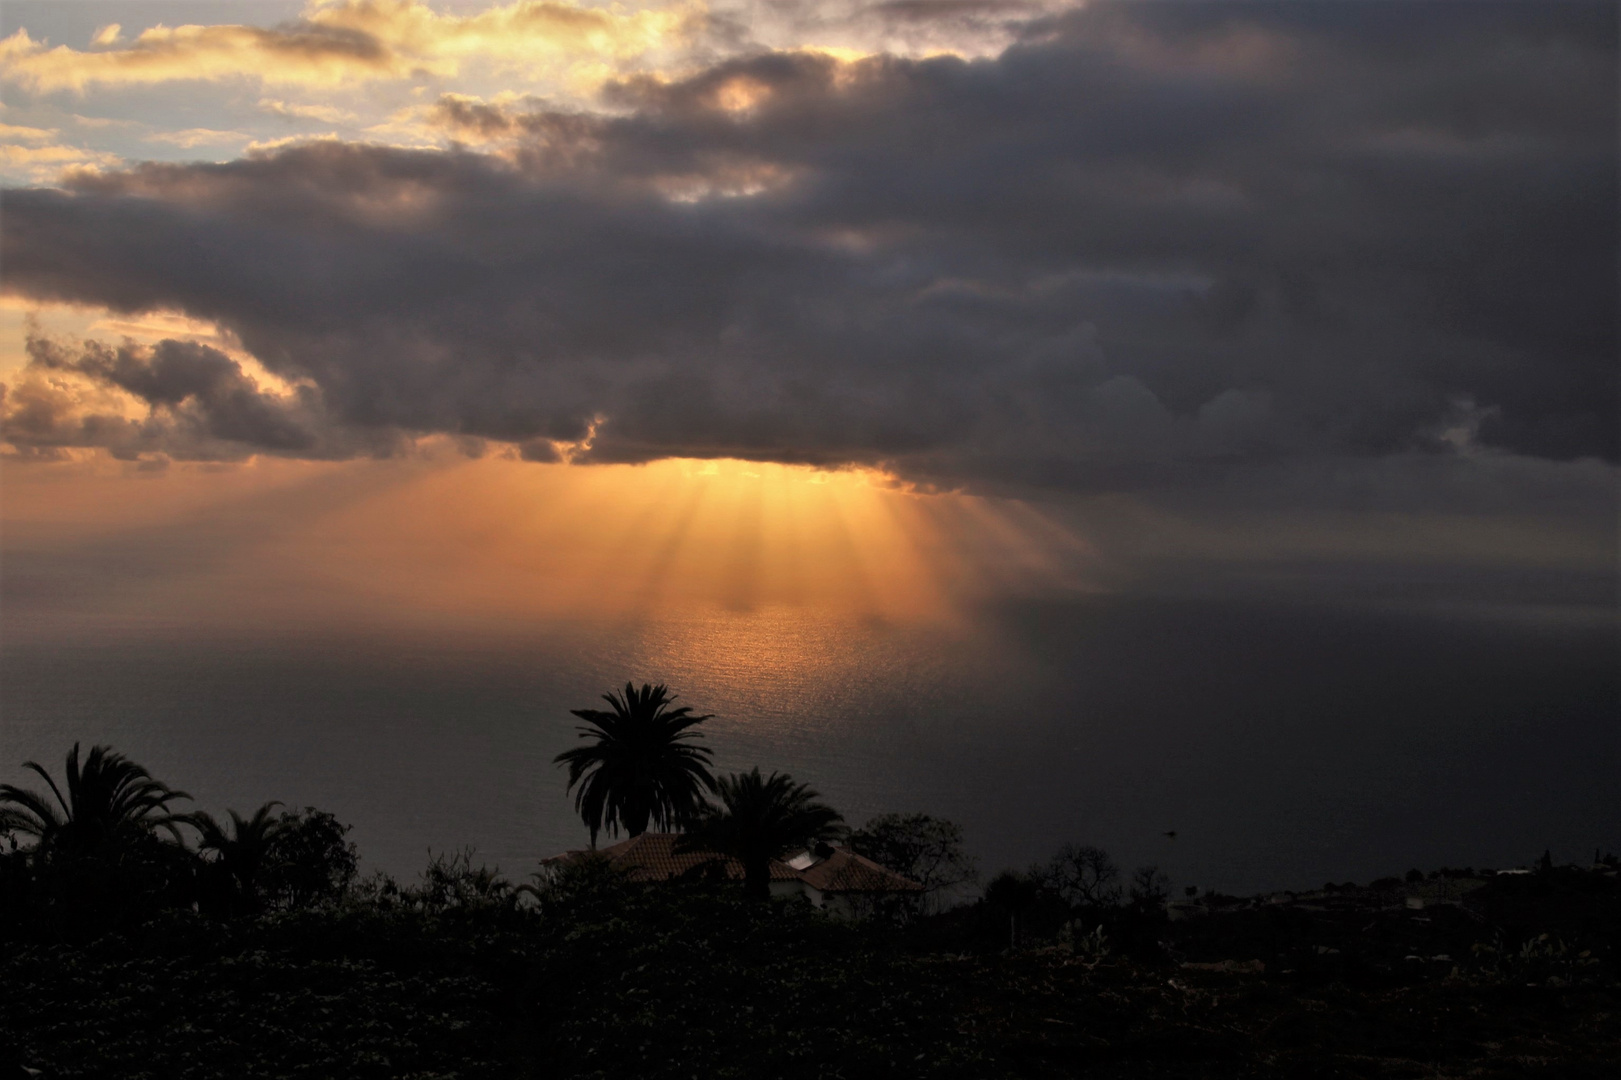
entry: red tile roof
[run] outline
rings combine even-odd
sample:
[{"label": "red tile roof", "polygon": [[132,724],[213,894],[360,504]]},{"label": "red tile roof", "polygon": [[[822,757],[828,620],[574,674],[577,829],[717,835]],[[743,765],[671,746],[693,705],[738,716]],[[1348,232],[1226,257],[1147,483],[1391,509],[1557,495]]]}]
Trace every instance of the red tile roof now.
[{"label": "red tile roof", "polygon": [[922,885],[847,849],[834,848],[831,855],[798,872],[799,877],[813,887],[825,893],[858,892],[923,892]]},{"label": "red tile roof", "polygon": [[[645,833],[598,850],[597,854],[626,872],[629,880],[644,882],[676,880],[688,876],[699,877],[717,873],[732,881],[744,878],[743,866],[735,859],[704,851],[676,851],[679,834]],[[921,892],[922,886],[868,859],[842,848],[833,848],[832,853],[801,871],[774,859],[769,866],[772,881],[800,881],[824,893],[879,892]],[[577,850],[544,860],[549,865],[589,856],[592,852]]]},{"label": "red tile roof", "polygon": [[[704,851],[678,852],[674,850],[679,834],[645,833],[598,850],[595,854],[608,858],[613,865],[626,872],[629,880],[642,882],[675,880],[690,874],[696,877],[718,872],[728,879],[741,880],[744,876],[743,866],[735,859]],[[771,880],[799,880],[799,875],[792,869],[774,859],[771,868]],[[592,854],[587,851],[572,851],[545,861],[549,863],[567,861]]]}]

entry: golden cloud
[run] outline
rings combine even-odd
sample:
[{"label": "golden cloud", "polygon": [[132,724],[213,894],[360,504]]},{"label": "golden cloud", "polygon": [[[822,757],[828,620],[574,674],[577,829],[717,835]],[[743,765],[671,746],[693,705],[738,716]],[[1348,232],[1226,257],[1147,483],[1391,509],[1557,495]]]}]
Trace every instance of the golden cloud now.
[{"label": "golden cloud", "polygon": [[53,144],[33,146],[0,143],[0,177],[23,179],[31,183],[49,182],[67,169],[88,169],[111,168],[122,164],[123,159],[117,154],[78,147]]},{"label": "golden cloud", "polygon": [[176,131],[156,133],[146,136],[146,141],[164,143],[187,149],[195,148],[200,146],[243,145],[252,141],[252,137],[241,132],[200,128],[192,128]]},{"label": "golden cloud", "polygon": [[324,85],[403,74],[408,68],[379,44],[356,34],[336,33],[312,24],[296,24],[290,28],[270,29],[233,25],[164,27],[150,28],[125,47],[88,53],[34,41],[24,28],[0,42],[0,76],[36,91],[83,90],[92,85],[157,83],[178,80],[212,80],[253,74],[267,81],[309,83]]},{"label": "golden cloud", "polygon": [[259,109],[270,114],[291,119],[315,120],[324,123],[330,124],[354,122],[357,118],[353,112],[329,105],[290,102],[263,97],[258,103]]},{"label": "golden cloud", "polygon": [[44,141],[54,138],[58,133],[56,129],[45,129],[0,123],[0,140],[37,142]]},{"label": "golden cloud", "polygon": [[84,90],[89,86],[255,77],[269,83],[327,86],[422,75],[448,77],[476,65],[505,74],[572,81],[589,74],[601,78],[627,63],[687,41],[704,11],[699,0],[680,0],[666,7],[627,11],[588,8],[570,0],[518,0],[469,15],[441,14],[419,0],[312,0],[300,19],[271,28],[236,25],[156,26],[127,41],[108,34],[97,34],[98,50],[82,51],[32,40],[25,28],[0,41],[0,76],[35,91]]}]

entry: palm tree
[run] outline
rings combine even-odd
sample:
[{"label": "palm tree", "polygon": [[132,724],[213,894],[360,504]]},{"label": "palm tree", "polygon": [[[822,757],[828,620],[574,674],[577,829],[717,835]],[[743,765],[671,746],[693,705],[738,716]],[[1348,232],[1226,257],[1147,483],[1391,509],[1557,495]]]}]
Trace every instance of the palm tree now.
[{"label": "palm tree", "polygon": [[603,696],[613,710],[570,710],[589,725],[577,728],[581,738],[592,742],[556,756],[555,763],[568,766],[568,791],[579,785],[574,804],[590,830],[592,849],[603,827],[616,834],[621,825],[632,838],[645,832],[650,822],[662,828],[674,828],[690,820],[701,806],[703,789],[713,789],[714,781],[707,767],[711,752],[707,747],[688,745],[702,735],[691,728],[713,717],[693,714],[689,706],[670,707],[675,698],[664,685],[644,684],[639,691],[628,681],[622,695],[610,692]]},{"label": "palm tree", "polygon": [[818,801],[818,793],[787,775],[774,772],[763,779],[757,766],[752,772],[720,778],[714,788],[721,804],[706,806],[704,814],[679,848],[710,850],[737,858],[744,867],[746,894],[759,899],[769,898],[770,861],[840,836],[842,815]]},{"label": "palm tree", "polygon": [[22,765],[45,780],[55,798],[55,805],[38,792],[0,784],[0,832],[13,832],[36,838],[35,856],[47,856],[56,851],[85,853],[114,838],[141,836],[161,827],[179,840],[178,817],[167,809],[170,802],[191,797],[152,778],[147,770],[106,747],[94,745],[80,766],[78,742],[66,757],[65,777],[66,795],[42,766],[30,760]]},{"label": "palm tree", "polygon": [[261,806],[250,819],[245,820],[235,810],[229,810],[229,829],[205,812],[196,812],[179,819],[195,828],[200,833],[198,850],[217,852],[213,872],[225,876],[237,904],[251,911],[259,907],[258,880],[261,869],[267,861],[273,841],[284,825],[280,817],[272,817],[272,809],[282,805],[279,801],[270,801]]}]

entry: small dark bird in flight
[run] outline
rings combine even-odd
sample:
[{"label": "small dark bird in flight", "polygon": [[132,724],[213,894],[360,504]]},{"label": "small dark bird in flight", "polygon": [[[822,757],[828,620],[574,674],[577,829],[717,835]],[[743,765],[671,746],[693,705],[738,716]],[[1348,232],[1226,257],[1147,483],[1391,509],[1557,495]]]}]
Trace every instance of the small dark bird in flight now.
[{"label": "small dark bird in flight", "polygon": [[1165,837],[1173,841],[1177,838],[1177,832],[1174,830],[1163,833]]}]

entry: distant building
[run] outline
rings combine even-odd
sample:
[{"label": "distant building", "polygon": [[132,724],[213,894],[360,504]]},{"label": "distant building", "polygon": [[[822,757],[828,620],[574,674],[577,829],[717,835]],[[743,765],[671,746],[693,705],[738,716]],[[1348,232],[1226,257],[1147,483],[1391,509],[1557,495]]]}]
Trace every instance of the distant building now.
[{"label": "distant building", "polygon": [[[845,848],[820,844],[816,849],[801,852],[783,861],[773,860],[770,865],[770,890],[773,897],[805,896],[814,907],[845,918],[863,917],[884,901],[921,897],[923,886]],[[675,846],[680,834],[646,833],[596,851],[575,850],[544,860],[544,865],[557,865],[594,855],[604,858],[635,882],[668,882],[722,879],[742,881],[745,872],[738,860],[707,851],[676,851]]]},{"label": "distant building", "polygon": [[[823,845],[812,851],[803,852],[789,859],[785,865],[794,871],[802,882],[801,893],[816,907],[846,918],[861,917],[872,913],[875,904],[886,900],[919,899],[925,890],[922,885],[845,848]],[[787,888],[778,893],[778,883],[774,875],[772,884],[774,893],[786,894]]]}]

